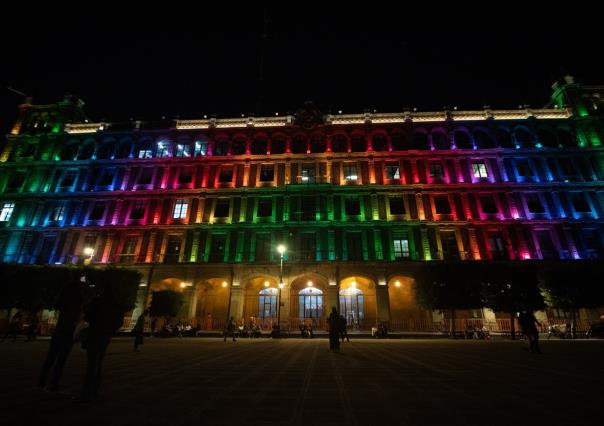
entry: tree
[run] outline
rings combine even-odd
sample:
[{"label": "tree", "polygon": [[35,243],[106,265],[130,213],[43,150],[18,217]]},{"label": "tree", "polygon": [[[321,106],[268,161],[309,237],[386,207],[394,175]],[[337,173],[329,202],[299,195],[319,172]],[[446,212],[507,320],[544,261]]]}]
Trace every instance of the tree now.
[{"label": "tree", "polygon": [[604,286],[602,286],[602,278],[604,271],[604,266],[600,262],[588,261],[561,261],[552,264],[542,271],[540,283],[547,305],[551,307],[559,308],[569,311],[571,315],[571,327],[573,338],[576,338],[576,313],[579,308],[596,308],[604,305]]},{"label": "tree", "polygon": [[182,298],[182,294],[173,290],[161,290],[153,293],[151,302],[150,311],[151,316],[168,318],[177,316],[183,303]]},{"label": "tree", "polygon": [[131,310],[134,308],[141,278],[141,274],[136,271],[113,267],[99,268],[88,267],[82,269],[80,273],[86,277],[86,282],[96,288],[103,288],[110,287],[113,295],[116,301],[124,312]]},{"label": "tree", "polygon": [[455,311],[459,309],[469,309],[481,307],[480,284],[475,263],[438,263],[434,262],[426,265],[419,279],[415,281],[416,299],[419,305],[425,309],[432,310],[448,311],[450,315],[450,331],[452,338],[456,337],[455,322]]},{"label": "tree", "polygon": [[482,264],[481,279],[481,290],[483,305],[497,312],[508,312],[510,316],[511,332],[511,338],[515,340],[515,312],[526,310],[532,311],[542,309],[545,305],[538,284],[535,265],[529,262],[515,263],[489,263]]}]

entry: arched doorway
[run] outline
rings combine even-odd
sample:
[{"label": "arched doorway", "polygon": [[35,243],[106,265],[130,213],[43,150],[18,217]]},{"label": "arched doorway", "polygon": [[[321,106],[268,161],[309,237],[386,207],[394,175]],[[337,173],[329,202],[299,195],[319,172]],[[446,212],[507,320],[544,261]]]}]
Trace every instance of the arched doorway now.
[{"label": "arched doorway", "polygon": [[311,287],[307,287],[299,291],[298,296],[298,308],[299,318],[302,320],[310,320],[323,318],[324,304],[323,295],[323,291],[317,288]]},{"label": "arched doorway", "polygon": [[258,314],[258,318],[263,321],[271,320],[275,320],[277,316],[277,301],[278,291],[275,287],[270,287],[260,290],[259,293]]},{"label": "arched doorway", "polygon": [[226,321],[229,299],[229,290],[227,281],[224,279],[217,278],[206,280],[197,284],[197,305],[195,311],[195,315],[199,327],[204,330],[222,330]]},{"label": "arched doorway", "polygon": [[371,279],[360,276],[353,276],[343,279],[340,284],[339,301],[340,313],[346,318],[348,326],[354,329],[367,329],[375,325],[377,320],[377,314],[376,291],[375,284]]},{"label": "arched doorway", "polygon": [[264,329],[270,329],[277,318],[278,312],[278,284],[276,278],[265,276],[258,276],[248,280],[245,289],[244,313],[243,321],[247,324],[252,323],[257,324]]},{"label": "arched doorway", "polygon": [[334,303],[328,300],[328,283],[326,277],[318,274],[311,273],[295,278],[291,283],[289,293],[289,320],[291,329],[296,330],[304,323],[310,326],[314,329],[322,329],[325,325],[325,318],[328,313],[325,307],[328,303]]}]

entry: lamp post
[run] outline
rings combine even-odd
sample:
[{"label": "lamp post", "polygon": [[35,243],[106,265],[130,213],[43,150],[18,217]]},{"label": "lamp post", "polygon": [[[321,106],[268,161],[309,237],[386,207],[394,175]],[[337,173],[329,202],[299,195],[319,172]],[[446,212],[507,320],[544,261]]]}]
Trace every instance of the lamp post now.
[{"label": "lamp post", "polygon": [[84,259],[83,263],[86,265],[91,264],[93,259],[94,253],[94,249],[91,247],[85,247],[83,251],[83,254],[89,258],[85,259]]},{"label": "lamp post", "polygon": [[277,325],[278,331],[280,334],[280,318],[281,296],[281,292],[284,286],[283,279],[283,264],[284,254],[286,251],[286,246],[282,244],[278,244],[277,250],[280,255],[280,266],[279,281],[278,285],[279,289],[278,294],[277,317]]}]

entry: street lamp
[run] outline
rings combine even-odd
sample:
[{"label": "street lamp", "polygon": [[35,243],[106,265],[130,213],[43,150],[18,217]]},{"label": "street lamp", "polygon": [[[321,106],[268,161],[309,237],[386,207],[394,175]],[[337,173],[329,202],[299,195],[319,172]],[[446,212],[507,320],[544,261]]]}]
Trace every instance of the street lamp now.
[{"label": "street lamp", "polygon": [[280,316],[281,296],[281,292],[284,287],[283,278],[283,262],[284,254],[286,251],[286,246],[282,244],[277,245],[277,250],[280,255],[280,265],[279,282],[278,286],[279,286],[278,298],[277,315],[277,325],[278,331],[280,334]]},{"label": "street lamp", "polygon": [[91,247],[85,247],[83,251],[84,255],[89,257],[88,258],[84,260],[84,264],[91,264],[93,259],[94,251],[95,250]]}]

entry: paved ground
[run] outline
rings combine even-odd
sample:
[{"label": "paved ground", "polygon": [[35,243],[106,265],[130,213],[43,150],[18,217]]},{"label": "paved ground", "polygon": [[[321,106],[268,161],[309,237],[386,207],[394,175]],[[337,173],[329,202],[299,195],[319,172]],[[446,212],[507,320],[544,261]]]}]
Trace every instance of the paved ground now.
[{"label": "paved ground", "polygon": [[111,343],[106,359],[102,398],[93,404],[72,404],[69,394],[77,393],[83,376],[84,353],[77,347],[72,354],[63,381],[63,395],[50,395],[35,388],[36,378],[49,341],[0,343],[0,424],[79,425],[175,425],[188,424],[211,425],[509,425],[595,425],[604,423],[604,341],[547,341],[542,344],[544,355],[533,355],[522,350],[523,343],[506,341],[392,340],[360,340],[344,344],[342,355],[328,352],[326,339],[242,340],[234,343],[212,338],[182,339],[148,339],[141,353],[133,353],[130,339],[118,338]]}]

